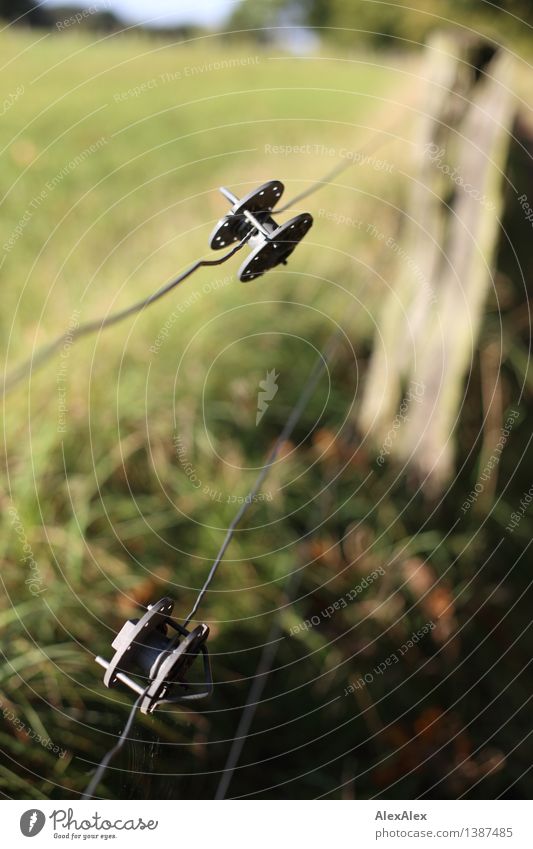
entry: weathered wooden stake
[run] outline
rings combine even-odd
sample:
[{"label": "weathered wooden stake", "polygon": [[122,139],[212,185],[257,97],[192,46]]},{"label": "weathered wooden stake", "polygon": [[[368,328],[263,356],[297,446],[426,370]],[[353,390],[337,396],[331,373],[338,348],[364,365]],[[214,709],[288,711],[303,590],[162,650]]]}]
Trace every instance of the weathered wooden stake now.
[{"label": "weathered wooden stake", "polygon": [[[401,240],[404,249],[394,288],[390,291],[377,322],[378,327],[359,420],[360,428],[374,440],[378,449],[397,421],[386,452],[411,466],[429,489],[437,492],[453,474],[453,433],[460,410],[466,380],[473,357],[486,296],[492,282],[492,265],[498,240],[503,191],[503,178],[515,105],[511,89],[511,61],[508,53],[485,41],[460,39],[456,34],[439,33],[427,47],[427,97],[418,133],[418,155]],[[403,395],[412,400],[400,405]],[[396,419],[398,408],[404,412]]]}]

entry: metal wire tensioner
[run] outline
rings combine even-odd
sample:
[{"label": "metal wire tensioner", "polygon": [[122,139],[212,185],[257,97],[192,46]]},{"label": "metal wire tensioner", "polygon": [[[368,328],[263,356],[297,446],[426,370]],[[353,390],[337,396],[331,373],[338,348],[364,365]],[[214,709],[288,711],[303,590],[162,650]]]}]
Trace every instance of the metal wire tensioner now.
[{"label": "metal wire tensioner", "polygon": [[239,279],[243,282],[248,282],[258,277],[279,264],[286,264],[287,259],[312,226],[314,218],[308,213],[302,213],[278,226],[271,213],[284,192],[284,185],[278,180],[272,180],[249,192],[241,200],[225,187],[221,187],[220,191],[232,205],[230,212],[218,222],[210,237],[210,247],[215,250],[222,249],[235,242],[246,239],[253,249],[238,271]]},{"label": "metal wire tensioner", "polygon": [[[110,688],[121,682],[138,695],[140,700],[139,709],[143,714],[152,714],[159,705],[179,704],[206,698],[212,693],[212,681],[206,641],[210,630],[206,624],[199,624],[190,631],[172,618],[173,601],[166,597],[149,606],[141,618],[126,621],[112,643],[115,653],[110,662],[99,656],[95,661],[105,669],[104,684]],[[199,654],[203,654],[203,683],[190,685],[185,679],[190,668]],[[203,687],[199,692],[189,692],[191,687]],[[168,636],[168,627],[175,631],[174,636]]]}]

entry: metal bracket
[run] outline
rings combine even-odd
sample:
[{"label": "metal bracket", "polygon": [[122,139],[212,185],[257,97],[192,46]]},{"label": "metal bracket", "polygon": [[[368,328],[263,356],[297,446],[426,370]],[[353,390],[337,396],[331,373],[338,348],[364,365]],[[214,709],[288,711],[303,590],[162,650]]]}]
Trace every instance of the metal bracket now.
[{"label": "metal bracket", "polygon": [[[140,706],[141,713],[150,714],[160,705],[185,703],[209,697],[212,691],[212,681],[208,651],[206,645],[209,629],[205,624],[198,625],[190,631],[171,618],[174,603],[167,597],[148,607],[146,613],[138,620],[128,620],[111,643],[116,652],[110,662],[99,656],[94,660],[105,669],[104,682],[107,687],[112,687],[121,682],[138,695],[143,696]],[[189,683],[184,679],[199,653],[203,656],[203,682],[199,684]],[[171,638],[167,634],[168,626],[177,632]],[[198,692],[188,692],[191,687],[204,687]]]}]

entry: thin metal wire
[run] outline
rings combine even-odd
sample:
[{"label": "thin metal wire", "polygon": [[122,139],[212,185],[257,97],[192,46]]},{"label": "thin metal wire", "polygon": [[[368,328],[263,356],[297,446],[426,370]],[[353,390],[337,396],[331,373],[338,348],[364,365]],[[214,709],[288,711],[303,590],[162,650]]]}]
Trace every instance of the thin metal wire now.
[{"label": "thin metal wire", "polygon": [[132,706],[127,722],[117,742],[112,749],[110,749],[102,759],[97,768],[81,799],[89,799],[93,798],[94,794],[106,771],[113,759],[123,747],[127,739],[135,718],[138,709],[148,689],[147,687],[144,692],[140,694]]},{"label": "thin metal wire", "polygon": [[323,350],[319,353],[318,357],[305,383],[301,393],[273,447],[265,463],[258,474],[252,487],[228,528],[226,535],[194,604],[184,623],[185,628],[195,615],[215,575],[234,534],[240,522],[254,501],[255,497],[277,457],[283,445],[291,435],[315,389],[319,379],[340,344],[342,333],[340,329],[332,334]]},{"label": "thin metal wire", "polygon": [[[279,646],[279,641],[283,631],[278,612],[273,622],[265,643],[246,701],[245,705],[238,724],[215,795],[215,800],[221,800],[225,798],[250,731],[252,722],[259,704]],[[301,578],[301,572],[291,572],[288,578],[285,591],[285,597],[286,603],[290,603]]]},{"label": "thin metal wire", "polygon": [[[247,512],[284,444],[290,437],[317,385],[318,381],[340,345],[342,334],[340,327],[330,337],[316,360],[297,401],[247,496],[228,527],[225,537],[215,558],[206,579],[199,592],[191,610],[184,621],[183,627],[187,628],[196,613],[215,576],[237,528]],[[273,624],[259,663],[226,763],[216,794],[216,799],[223,799],[228,789],[248,735],[258,705],[275,657],[280,626],[277,617]],[[296,196],[278,211],[282,212],[320,188],[326,185],[336,176],[352,164],[351,159],[348,164],[342,163],[326,175],[322,181],[316,183],[314,187]],[[101,779],[110,761],[122,745],[121,741],[104,758],[90,786],[94,789]],[[131,723],[142,697],[138,698],[130,716]],[[242,247],[245,240],[237,247]],[[234,254],[235,248],[228,256]],[[289,583],[293,576],[289,575]]]},{"label": "thin metal wire", "polygon": [[[321,376],[339,347],[343,332],[339,329],[332,334],[316,360],[297,401],[245,500],[229,526],[222,544],[190,612],[184,622],[185,629],[196,613],[215,575],[239,524],[247,512],[285,442],[289,439],[316,387]],[[277,618],[273,624],[240,720],[217,791],[216,799],[224,799],[239,759],[276,653],[280,624]],[[218,265],[230,258],[247,242],[251,234],[247,235],[241,242],[219,260],[199,260],[185,272],[142,302],[99,322],[93,322],[76,329],[75,338],[107,327],[144,308],[163,296],[202,266]],[[125,727],[117,743],[102,759],[82,798],[91,798],[112,760],[124,745],[143,697],[143,692],[133,705]],[[355,157],[338,165],[308,189],[295,196],[277,211],[281,213],[326,185],[353,164]],[[74,334],[64,334],[38,357],[37,366],[46,359],[68,338],[72,338]],[[24,365],[19,379],[36,364],[34,359]],[[363,153],[371,142],[359,149],[359,154]],[[293,577],[291,572],[288,587]]]},{"label": "thin metal wire", "polygon": [[[282,446],[291,435],[315,389],[319,379],[339,346],[343,334],[339,327],[331,336],[315,362],[301,393],[273,447],[265,463],[259,473],[244,503],[237,512],[229,527],[223,542],[192,608],[183,625],[186,628],[197,611],[215,575],[237,527],[249,508],[277,457]],[[234,742],[237,746],[234,755],[236,764],[245,741],[256,707],[261,695],[275,652],[265,651],[260,661],[265,671],[258,670],[248,698],[247,705],[251,703],[252,710],[244,710]],[[137,710],[145,694],[143,692],[134,704],[125,728],[116,744],[103,758],[82,799],[91,798],[111,761],[123,746],[133,722]],[[235,765],[228,775],[228,786],[235,767]],[[279,626],[276,619],[272,627],[272,631]],[[267,643],[275,644],[275,634]],[[242,745],[235,743],[238,736],[242,741]]]},{"label": "thin metal wire", "polygon": [[[340,329],[333,333],[317,360],[296,405],[293,409],[267,460],[243,504],[238,511],[228,529],[224,540],[193,607],[185,621],[185,628],[195,614],[215,574],[239,523],[246,513],[265,478],[276,459],[283,444],[290,436],[315,388],[316,384],[333,353],[331,349],[336,350],[342,334]],[[298,194],[276,211],[282,213],[320,189],[331,183],[334,178],[352,166],[357,161],[355,156],[337,165],[323,176],[322,180],[315,181],[311,187]],[[360,158],[369,149],[373,152],[390,140],[390,130],[383,130],[375,134],[356,152]],[[380,141],[375,140],[382,134],[387,136]]]},{"label": "thin metal wire", "polygon": [[[278,615],[273,622],[257,667],[249,693],[234,736],[229,751],[216,791],[215,800],[221,800],[225,798],[250,731],[251,726],[269,675],[271,671],[273,662],[279,646],[279,638],[283,630]],[[324,356],[330,362],[334,355],[343,335],[341,327],[332,333],[317,362],[316,367]],[[302,574],[291,572],[288,577],[285,593],[288,600],[290,601]],[[361,292],[365,292],[368,284],[365,283]],[[347,316],[353,312],[351,308]]]},{"label": "thin metal wire", "polygon": [[[221,800],[225,798],[250,731],[251,725],[258,707],[279,646],[279,640],[283,630],[278,614],[273,622],[263,650],[236,730],[230,748],[215,795],[215,800]],[[315,364],[315,369],[320,369],[320,374],[336,352],[343,335],[342,328],[333,332]],[[288,577],[285,592],[286,599],[290,602],[301,578],[301,573],[292,571]],[[307,389],[305,385],[302,396]]]},{"label": "thin metal wire", "polygon": [[[330,184],[335,178],[361,160],[360,157],[365,155],[368,150],[373,152],[379,149],[385,144],[391,140],[389,130],[382,130],[373,135],[370,139],[355,152],[353,156],[338,164],[325,174],[321,180],[314,181],[311,186],[292,198],[282,206],[276,209],[276,214],[281,214],[294,206],[313,194],[320,189]],[[383,136],[380,141],[377,140],[379,136]],[[394,129],[393,125],[390,129]]]},{"label": "thin metal wire", "polygon": [[43,347],[32,357],[8,375],[5,378],[0,397],[4,396],[29,374],[49,360],[51,356],[67,342],[71,344],[80,338],[100,331],[118,323],[130,316],[141,311],[166,295],[200,268],[207,266],[217,266],[227,261],[246,244],[251,234],[247,234],[238,244],[220,258],[212,260],[198,260],[182,273],[144,299],[112,315],[91,321],[81,325],[63,334],[47,346]]},{"label": "thin metal wire", "polygon": [[[250,232],[233,248],[218,260],[198,260],[184,272],[143,300],[108,317],[92,321],[64,333],[51,343],[41,349],[28,360],[5,377],[3,385],[0,390],[0,397],[3,397],[29,374],[44,364],[66,341],[70,344],[80,338],[105,329],[141,311],[167,294],[201,267],[220,265],[230,258],[246,244],[250,237]],[[374,151],[391,139],[386,138],[376,141],[379,135],[389,135],[387,131],[380,131],[363,145],[354,156],[338,164],[310,187],[295,196],[285,204],[276,210],[277,213],[282,213],[320,189],[331,183],[333,179],[355,164],[368,149]]]}]

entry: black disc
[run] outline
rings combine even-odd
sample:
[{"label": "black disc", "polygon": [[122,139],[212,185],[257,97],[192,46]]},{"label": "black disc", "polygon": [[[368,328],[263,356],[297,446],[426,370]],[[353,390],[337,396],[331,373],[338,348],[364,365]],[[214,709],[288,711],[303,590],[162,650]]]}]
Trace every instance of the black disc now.
[{"label": "black disc", "polygon": [[243,237],[250,228],[250,224],[242,213],[246,210],[252,213],[260,220],[264,217],[270,216],[272,210],[283,194],[284,186],[279,180],[272,180],[251,191],[236,203],[232,208],[231,212],[219,221],[211,234],[209,242],[211,248],[216,250],[224,248]]},{"label": "black disc", "polygon": [[243,197],[239,201],[232,209],[232,214],[237,215],[242,214],[245,209],[257,215],[263,213],[270,213],[278,202],[284,191],[284,185],[278,180],[272,180],[253,190]]},{"label": "black disc", "polygon": [[267,271],[284,262],[310,229],[313,223],[312,216],[308,213],[302,213],[279,227],[252,252],[242,265],[238,273],[239,279],[243,282],[248,282],[260,276]]}]

